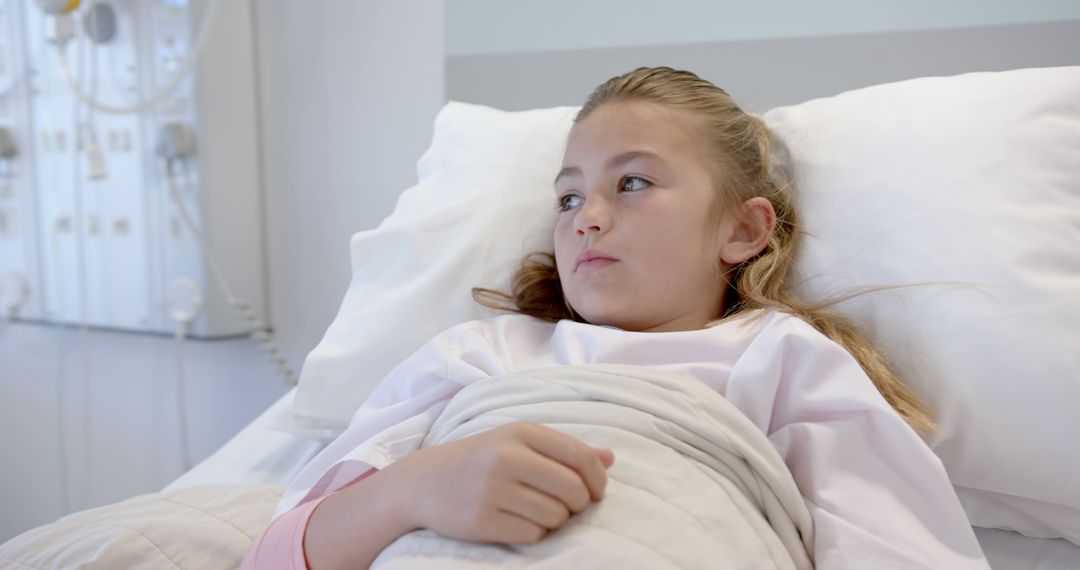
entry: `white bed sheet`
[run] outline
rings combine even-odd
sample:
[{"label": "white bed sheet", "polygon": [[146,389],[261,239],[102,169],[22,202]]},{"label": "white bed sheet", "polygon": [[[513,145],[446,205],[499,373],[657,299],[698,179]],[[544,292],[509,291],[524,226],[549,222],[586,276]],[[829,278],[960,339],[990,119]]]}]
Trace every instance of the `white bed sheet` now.
[{"label": "white bed sheet", "polygon": [[[167,486],[166,491],[185,487],[214,484],[275,483],[287,485],[303,466],[330,441],[314,437],[302,437],[283,431],[282,427],[291,425],[291,411],[295,389],[282,397],[211,456]],[[975,528],[975,532],[993,570],[1080,570],[1080,548],[1062,539],[1043,539],[1026,537],[1015,532],[992,529]]]}]

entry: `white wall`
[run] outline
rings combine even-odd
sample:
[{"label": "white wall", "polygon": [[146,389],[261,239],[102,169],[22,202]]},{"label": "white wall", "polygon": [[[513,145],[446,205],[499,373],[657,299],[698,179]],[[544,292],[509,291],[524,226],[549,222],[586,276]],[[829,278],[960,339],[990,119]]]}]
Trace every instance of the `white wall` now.
[{"label": "white wall", "polygon": [[[353,232],[375,226],[392,208],[398,193],[415,181],[415,162],[430,140],[432,121],[444,98],[444,45],[442,0],[420,0],[404,3],[322,0],[318,2],[255,0],[261,94],[263,177],[272,319],[284,352],[296,368],[332,319],[349,278],[348,238]],[[72,508],[95,506],[158,489],[181,473],[175,400],[175,351],[171,338],[91,330],[81,341],[77,330],[16,323],[0,335],[0,534],[0,541],[64,515],[64,488]],[[186,347],[187,396],[194,460],[206,457],[287,390],[250,340],[192,341]],[[82,386],[89,386],[89,421],[84,425]],[[62,462],[58,447],[62,433],[70,451]],[[66,485],[60,471],[65,460],[69,471]]]},{"label": "white wall", "polygon": [[836,35],[983,26],[1080,19],[1080,3],[1075,0],[908,0],[901,2],[846,0],[743,2],[704,0],[675,0],[661,3],[648,0],[549,0],[542,2],[508,2],[504,0],[450,0],[447,9],[447,56],[690,43],[775,38]]}]

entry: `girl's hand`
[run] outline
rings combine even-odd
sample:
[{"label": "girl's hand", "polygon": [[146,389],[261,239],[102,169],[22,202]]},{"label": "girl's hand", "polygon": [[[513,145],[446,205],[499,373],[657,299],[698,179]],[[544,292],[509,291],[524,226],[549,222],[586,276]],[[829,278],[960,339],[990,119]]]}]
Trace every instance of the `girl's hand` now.
[{"label": "girl's hand", "polygon": [[383,473],[395,483],[394,490],[403,494],[398,499],[414,527],[430,529],[450,538],[479,542],[491,542],[522,545],[536,543],[550,531],[559,527],[573,514],[583,511],[592,502],[602,499],[606,483],[606,469],[614,463],[612,450],[593,448],[568,435],[537,424],[517,422],[447,444],[418,450],[386,468]]}]

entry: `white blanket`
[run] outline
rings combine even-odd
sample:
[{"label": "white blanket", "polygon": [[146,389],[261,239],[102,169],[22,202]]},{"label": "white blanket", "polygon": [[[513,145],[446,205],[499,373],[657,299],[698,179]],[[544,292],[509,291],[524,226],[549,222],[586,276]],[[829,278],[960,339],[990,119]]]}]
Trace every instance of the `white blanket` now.
[{"label": "white blanket", "polygon": [[409,533],[388,546],[372,566],[381,570],[425,568],[470,569],[496,567],[569,568],[812,568],[812,519],[786,465],[764,435],[730,403],[695,379],[653,368],[613,365],[587,365],[527,371],[475,382],[457,394],[433,426],[423,446],[439,445],[521,419],[563,431],[593,446],[612,448],[616,455],[604,499],[572,518],[537,544],[520,547],[455,541],[426,530]]},{"label": "white blanket", "polygon": [[140,496],[118,503],[74,513],[49,524],[27,531],[0,546],[0,567],[25,570],[68,568],[111,570],[157,570],[161,569],[220,570],[237,568],[253,542],[268,522],[284,488],[279,485],[213,485],[192,487]]}]

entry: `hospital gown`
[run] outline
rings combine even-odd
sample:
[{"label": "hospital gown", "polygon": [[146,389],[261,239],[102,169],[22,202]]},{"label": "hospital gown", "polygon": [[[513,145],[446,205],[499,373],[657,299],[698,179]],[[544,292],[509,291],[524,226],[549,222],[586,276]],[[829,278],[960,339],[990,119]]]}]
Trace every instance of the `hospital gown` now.
[{"label": "hospital gown", "polygon": [[463,323],[437,336],[392,371],[355,414],[347,430],[306,466],[283,495],[276,518],[248,553],[244,567],[304,568],[303,533],[314,507],[326,496],[416,450],[443,408],[463,386],[480,379],[517,371],[561,365],[616,363],[648,366],[674,371],[700,381],[736,406],[764,432],[787,464],[814,520],[814,561],[818,569],[859,568],[986,569],[987,564],[940,460],[884,399],[850,353],[790,313],[751,311],[703,330],[673,332],[634,332],[564,320],[554,324],[519,314]]}]

